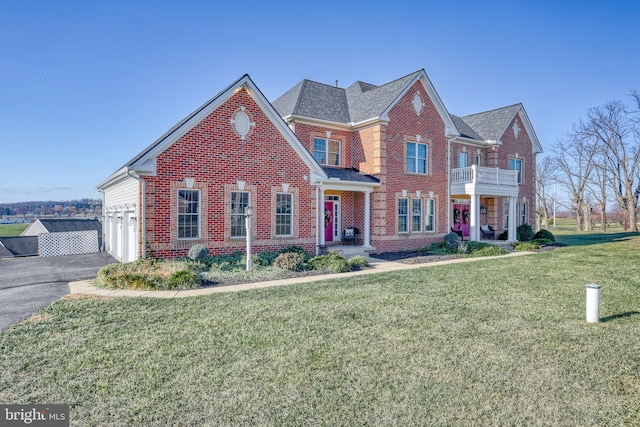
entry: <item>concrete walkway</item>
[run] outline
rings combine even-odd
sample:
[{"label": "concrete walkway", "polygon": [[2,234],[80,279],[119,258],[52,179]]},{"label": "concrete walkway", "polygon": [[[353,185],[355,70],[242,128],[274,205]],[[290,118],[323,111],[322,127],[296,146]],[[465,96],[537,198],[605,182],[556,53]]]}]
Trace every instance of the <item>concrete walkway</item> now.
[{"label": "concrete walkway", "polygon": [[165,298],[183,298],[225,292],[234,292],[254,289],[314,282],[333,279],[388,272],[392,271],[405,270],[443,265],[474,262],[490,259],[521,256],[531,254],[535,252],[513,252],[506,255],[471,258],[463,258],[418,264],[407,264],[399,262],[368,258],[371,268],[352,272],[330,274],[248,283],[207,287],[199,289],[187,290],[157,291],[115,290],[101,289],[87,281],[79,281],[69,283],[70,294],[85,294],[109,297],[142,297]]}]

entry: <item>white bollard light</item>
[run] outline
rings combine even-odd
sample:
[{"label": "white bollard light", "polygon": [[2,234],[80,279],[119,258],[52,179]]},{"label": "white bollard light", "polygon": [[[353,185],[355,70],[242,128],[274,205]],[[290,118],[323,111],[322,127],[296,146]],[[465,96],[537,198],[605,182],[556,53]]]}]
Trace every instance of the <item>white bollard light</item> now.
[{"label": "white bollard light", "polygon": [[589,323],[599,323],[599,313],[600,291],[601,286],[594,284],[586,285],[586,321]]}]

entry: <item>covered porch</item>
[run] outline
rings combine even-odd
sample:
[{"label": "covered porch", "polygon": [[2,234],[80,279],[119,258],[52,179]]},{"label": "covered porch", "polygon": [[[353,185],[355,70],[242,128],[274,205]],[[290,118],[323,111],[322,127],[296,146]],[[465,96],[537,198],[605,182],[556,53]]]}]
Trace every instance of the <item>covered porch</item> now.
[{"label": "covered porch", "polygon": [[[500,206],[502,206],[501,200],[507,201],[504,205],[506,211],[502,213],[503,223],[507,222],[507,241],[512,242],[516,241],[518,194],[519,190],[518,171],[484,167],[474,166],[453,169],[451,173],[450,188],[450,205],[451,231],[458,230],[467,236],[469,240],[477,241],[481,240],[483,234],[480,228],[481,225],[491,225],[496,231],[496,238],[499,231],[505,227],[499,224],[501,217]],[[505,221],[505,216],[509,219]]]},{"label": "covered porch", "polygon": [[380,183],[377,178],[352,169],[345,169],[322,167],[329,179],[321,179],[315,182],[316,186],[316,253],[320,254],[331,247],[348,245],[357,247],[358,251],[365,252],[376,251],[370,242],[371,230],[371,194]]}]

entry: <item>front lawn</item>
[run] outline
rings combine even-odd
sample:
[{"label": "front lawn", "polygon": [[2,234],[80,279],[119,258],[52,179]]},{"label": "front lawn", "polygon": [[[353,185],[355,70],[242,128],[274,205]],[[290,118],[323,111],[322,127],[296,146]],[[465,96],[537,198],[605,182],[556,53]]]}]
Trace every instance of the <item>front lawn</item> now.
[{"label": "front lawn", "polygon": [[[492,259],[474,263],[438,266],[297,285],[181,299],[121,298],[69,298],[56,302],[30,320],[0,334],[0,401],[7,403],[70,403],[72,425],[568,425],[640,425],[640,310],[638,299],[640,288],[640,237],[613,238],[588,236],[588,245],[569,246],[527,257]],[[585,323],[585,284],[602,284],[601,324]]]}]

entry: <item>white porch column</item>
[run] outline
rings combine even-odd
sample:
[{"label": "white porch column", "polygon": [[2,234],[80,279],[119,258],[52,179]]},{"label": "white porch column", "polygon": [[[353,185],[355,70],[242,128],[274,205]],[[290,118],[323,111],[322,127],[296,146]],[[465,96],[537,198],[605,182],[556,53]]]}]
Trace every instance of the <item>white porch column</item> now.
[{"label": "white porch column", "polygon": [[479,227],[480,217],[479,213],[480,199],[480,195],[474,194],[471,195],[470,216],[470,237],[469,235],[471,241],[479,241],[480,239]]},{"label": "white porch column", "polygon": [[370,203],[371,191],[364,191],[364,222],[363,239],[363,243],[364,247],[371,247],[370,240],[370,226],[371,218],[370,207]]},{"label": "white porch column", "polygon": [[517,240],[516,236],[517,222],[518,218],[517,217],[517,197],[509,197],[509,213],[508,236],[508,241],[513,242]]},{"label": "white porch column", "polygon": [[326,243],[325,239],[324,224],[324,189],[321,185],[319,188],[319,205],[317,211],[318,225],[318,229],[320,246],[324,246]]}]

